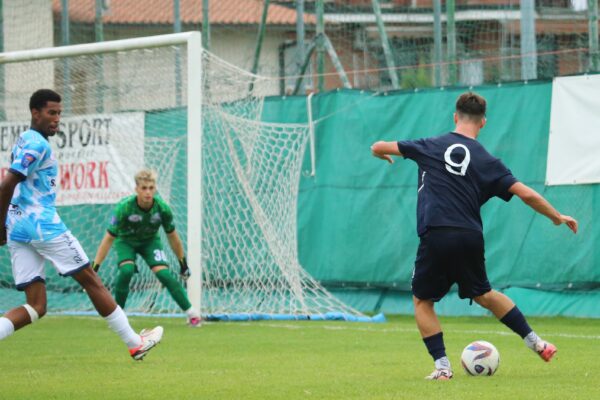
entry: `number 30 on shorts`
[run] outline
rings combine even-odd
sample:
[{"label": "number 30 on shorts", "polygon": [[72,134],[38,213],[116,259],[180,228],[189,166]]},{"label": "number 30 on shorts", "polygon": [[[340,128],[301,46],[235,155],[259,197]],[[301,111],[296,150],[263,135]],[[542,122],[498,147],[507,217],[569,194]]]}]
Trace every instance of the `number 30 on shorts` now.
[{"label": "number 30 on shorts", "polygon": [[155,262],[156,261],[167,261],[166,253],[162,250],[158,249],[153,250]]}]

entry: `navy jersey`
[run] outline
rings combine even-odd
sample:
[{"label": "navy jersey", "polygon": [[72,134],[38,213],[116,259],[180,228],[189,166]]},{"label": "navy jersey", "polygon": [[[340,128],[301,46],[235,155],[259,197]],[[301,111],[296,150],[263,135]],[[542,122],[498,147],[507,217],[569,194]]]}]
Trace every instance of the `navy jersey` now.
[{"label": "navy jersey", "polygon": [[410,141],[398,141],[398,148],[404,157],[415,161],[419,168],[418,184],[417,229],[419,237],[431,227],[456,227],[482,231],[480,208],[487,200],[496,196],[508,202],[513,196],[508,190],[517,180],[501,160],[490,155],[478,141],[456,133],[452,132],[441,136]]}]

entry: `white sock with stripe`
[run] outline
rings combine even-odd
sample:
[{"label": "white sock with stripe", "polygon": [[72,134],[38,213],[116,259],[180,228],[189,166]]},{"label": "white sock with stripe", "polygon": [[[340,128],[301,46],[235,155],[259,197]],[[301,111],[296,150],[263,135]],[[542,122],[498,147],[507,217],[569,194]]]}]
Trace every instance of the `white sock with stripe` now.
[{"label": "white sock with stripe", "polygon": [[527,346],[528,347],[534,351],[538,351],[536,349],[536,345],[537,343],[540,339],[538,335],[533,331],[531,331],[524,339],[524,341]]},{"label": "white sock with stripe", "polygon": [[444,356],[434,361],[436,369],[444,369],[451,370],[451,365],[449,359],[446,357],[448,356]]}]

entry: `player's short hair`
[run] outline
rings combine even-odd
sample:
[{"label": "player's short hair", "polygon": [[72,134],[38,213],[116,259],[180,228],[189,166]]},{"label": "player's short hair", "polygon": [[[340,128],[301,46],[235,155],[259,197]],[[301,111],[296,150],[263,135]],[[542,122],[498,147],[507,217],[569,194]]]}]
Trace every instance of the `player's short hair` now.
[{"label": "player's short hair", "polygon": [[143,183],[156,183],[157,176],[156,172],[150,169],[144,169],[140,171],[134,176],[136,186],[138,186]]},{"label": "player's short hair", "polygon": [[459,96],[456,102],[456,112],[460,119],[468,119],[472,121],[479,122],[485,117],[486,113],[486,100],[481,96],[473,92],[466,92]]},{"label": "player's short hair", "polygon": [[29,101],[29,106],[30,110],[37,109],[35,110],[40,110],[46,106],[47,102],[51,101],[59,103],[62,101],[61,97],[58,93],[53,90],[49,89],[39,89],[32,94]]}]

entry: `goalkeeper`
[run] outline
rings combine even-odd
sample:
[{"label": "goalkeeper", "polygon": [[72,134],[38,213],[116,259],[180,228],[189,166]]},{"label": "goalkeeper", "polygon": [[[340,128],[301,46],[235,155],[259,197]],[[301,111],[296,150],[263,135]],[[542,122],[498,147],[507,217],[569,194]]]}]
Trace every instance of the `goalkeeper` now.
[{"label": "goalkeeper", "polygon": [[129,292],[129,285],[133,276],[138,270],[135,262],[137,253],[141,256],[157,278],[168,291],[177,304],[186,312],[188,324],[192,326],[199,326],[201,322],[200,314],[192,307],[184,288],[168,268],[167,259],[158,232],[161,225],[167,235],[170,246],[177,257],[180,265],[180,275],[185,278],[189,277],[189,271],[184,253],[183,245],[175,229],[172,212],[168,204],[156,195],[156,174],[153,170],[144,169],[135,175],[136,195],[127,196],[118,203],[115,210],[106,233],[98,249],[93,265],[94,270],[98,271],[114,242],[114,246],[117,254],[118,274],[116,280],[114,292],[116,302],[124,309]]}]

